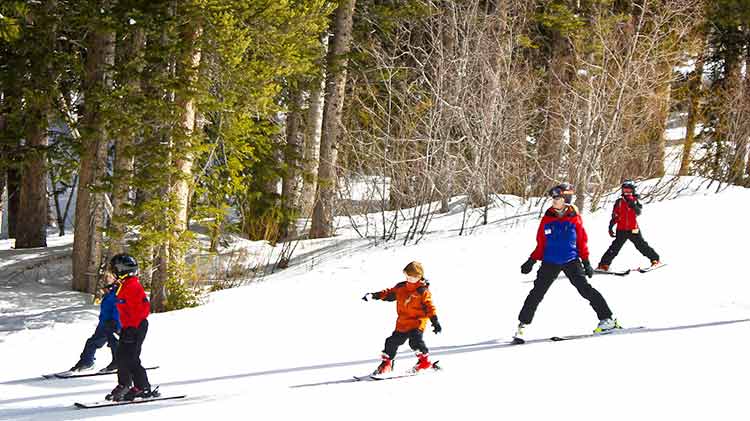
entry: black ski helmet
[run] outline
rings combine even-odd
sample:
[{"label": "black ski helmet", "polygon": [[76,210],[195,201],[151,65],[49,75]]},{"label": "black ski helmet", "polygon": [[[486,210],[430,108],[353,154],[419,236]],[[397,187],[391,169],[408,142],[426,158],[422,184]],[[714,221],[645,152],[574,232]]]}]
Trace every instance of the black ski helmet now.
[{"label": "black ski helmet", "polygon": [[631,189],[635,194],[636,186],[636,185],[634,181],[630,180],[625,180],[621,185],[621,189]]},{"label": "black ski helmet", "polygon": [[565,199],[565,204],[570,204],[572,201],[572,197],[575,193],[575,189],[573,185],[569,183],[563,182],[549,190],[549,194],[552,198],[561,197]]},{"label": "black ski helmet", "polygon": [[138,265],[136,259],[127,253],[121,253],[112,257],[109,263],[110,271],[119,279],[129,276],[138,276]]}]

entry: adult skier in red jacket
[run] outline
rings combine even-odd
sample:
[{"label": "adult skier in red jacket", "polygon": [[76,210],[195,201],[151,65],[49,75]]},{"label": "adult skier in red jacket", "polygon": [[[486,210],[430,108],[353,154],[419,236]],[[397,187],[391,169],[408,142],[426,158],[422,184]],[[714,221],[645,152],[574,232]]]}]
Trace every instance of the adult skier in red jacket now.
[{"label": "adult skier in red jacket", "polygon": [[537,273],[533,288],[529,293],[518,316],[519,323],[518,328],[513,337],[513,342],[518,344],[526,342],[523,338],[525,327],[531,323],[537,308],[548,290],[559,274],[563,272],[581,296],[587,300],[597,315],[599,323],[595,331],[597,333],[619,328],[619,324],[602,295],[587,282],[586,277],[592,278],[593,270],[590,264],[587,243],[587,235],[577,208],[571,204],[574,188],[569,183],[563,183],[552,188],[548,193],[552,198],[552,205],[545,213],[536,232],[537,246],[528,259],[521,267],[521,273],[526,274],[530,273],[536,261],[541,260],[542,264]]},{"label": "adult skier in red jacket", "polygon": [[[614,206],[611,219],[609,225],[609,234],[614,240],[602,257],[598,265],[597,269],[604,270],[609,270],[610,265],[621,249],[626,241],[630,240],[641,254],[649,258],[652,266],[658,265],[660,258],[658,254],[644,239],[636,218],[642,213],[642,205],[639,201],[639,197],[635,192],[636,186],[634,182],[630,180],[625,180],[621,186],[621,197],[616,200]],[[616,232],[612,230],[616,224]]]},{"label": "adult skier in red jacket", "polygon": [[141,350],[148,328],[148,322],[147,318],[150,312],[150,304],[147,296],[138,278],[138,268],[137,261],[132,256],[123,253],[113,256],[110,262],[110,270],[115,277],[119,285],[116,293],[116,303],[122,327],[117,357],[118,367],[118,384],[105,399],[115,401],[139,399],[158,396],[158,392],[152,392],[147,376],[146,371],[141,364],[140,358]]}]

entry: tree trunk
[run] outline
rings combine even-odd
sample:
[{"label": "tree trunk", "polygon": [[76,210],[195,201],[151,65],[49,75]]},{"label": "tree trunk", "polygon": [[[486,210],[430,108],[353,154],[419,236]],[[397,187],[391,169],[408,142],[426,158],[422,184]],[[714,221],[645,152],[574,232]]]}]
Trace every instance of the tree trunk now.
[{"label": "tree trunk", "polygon": [[341,128],[341,118],[347,74],[347,56],[351,46],[353,18],[356,0],[342,0],[337,8],[333,38],[327,61],[327,76],[323,123],[320,151],[320,161],[316,199],[312,219],[310,238],[319,238],[328,237],[333,234],[333,210],[336,197],[336,175],[338,138]]},{"label": "tree trunk", "polygon": [[302,215],[309,216],[313,210],[318,176],[319,157],[321,138],[323,114],[324,94],[323,87],[326,81],[322,80],[311,93],[310,102],[307,117],[307,125],[305,128],[305,139],[303,161],[303,188],[301,198],[301,203]]},{"label": "tree trunk", "polygon": [[[170,228],[174,230],[169,243],[162,246],[158,252],[156,271],[152,283],[151,309],[155,312],[165,311],[167,307],[168,293],[165,282],[171,277],[180,276],[181,270],[178,270],[184,259],[182,248],[177,242],[188,227],[188,212],[190,196],[192,189],[192,170],[194,159],[192,148],[196,116],[196,99],[194,94],[190,93],[190,89],[185,89],[176,96],[176,107],[182,111],[180,133],[173,143],[174,165],[178,174],[171,190],[177,201],[176,218],[174,226]],[[201,25],[195,22],[189,22],[181,34],[182,41],[185,49],[178,61],[178,74],[177,78],[193,88],[197,79],[197,73],[202,54],[198,44],[203,31]],[[182,278],[175,281],[182,282]]]},{"label": "tree trunk", "polygon": [[303,90],[298,87],[292,96],[292,106],[287,114],[286,125],[286,148],[284,148],[284,162],[286,170],[283,177],[281,198],[282,206],[291,217],[282,228],[282,239],[289,239],[297,236],[295,219],[301,214],[300,205],[300,200],[302,181],[300,164],[302,160],[304,140],[302,130],[302,124]]},{"label": "tree trunk", "polygon": [[691,156],[694,140],[694,134],[697,121],[697,116],[700,115],[700,103],[702,84],[703,64],[705,63],[702,56],[697,61],[694,72],[690,79],[689,86],[688,112],[686,126],[686,133],[684,142],[680,168],[678,174],[680,176],[685,176],[689,175],[689,168],[691,160]]},{"label": "tree trunk", "polygon": [[15,249],[46,247],[46,231],[48,212],[46,153],[47,139],[47,110],[44,104],[32,104],[27,115],[28,120],[25,133],[26,139],[26,151],[21,178],[18,220]]},{"label": "tree trunk", "polygon": [[[750,159],[746,158],[748,151],[748,138],[750,130],[748,127],[748,114],[750,111],[750,77],[745,69],[742,73],[742,79],[735,94],[738,98],[734,111],[737,115],[734,127],[735,134],[733,136],[735,142],[733,155],[730,163],[729,174],[729,182],[739,185],[744,185],[747,167],[750,165]],[[742,57],[742,67],[746,69],[748,64],[750,64],[750,50]],[[743,30],[744,39],[750,41],[750,30],[745,27]]]},{"label": "tree trunk", "polygon": [[16,248],[46,247],[46,231],[48,215],[47,178],[47,161],[46,157],[48,120],[51,102],[49,94],[55,84],[54,61],[49,58],[56,49],[57,37],[57,25],[56,16],[58,4],[56,0],[49,0],[29,10],[28,21],[30,38],[34,44],[24,64],[28,72],[18,79],[17,93],[25,105],[23,109],[23,136],[25,140],[23,147],[23,158],[16,220],[17,224],[15,228]]},{"label": "tree trunk", "polygon": [[[192,186],[192,169],[194,161],[194,156],[191,149],[193,145],[192,138],[194,132],[196,117],[196,100],[193,94],[177,95],[176,102],[178,107],[182,112],[181,124],[186,144],[180,145],[181,153],[175,154],[175,164],[180,176],[179,180],[175,183],[175,191],[179,206],[178,213],[177,228],[181,231],[186,231],[188,219],[189,194]],[[189,25],[182,36],[183,40],[188,47],[184,57],[178,65],[183,67],[185,80],[193,86],[197,79],[197,73],[201,58],[201,51],[198,46],[198,41],[202,33],[202,28],[198,25]]]},{"label": "tree trunk", "polygon": [[[4,213],[5,206],[4,195],[6,184],[6,179],[7,165],[0,159],[0,239],[2,236],[4,225]],[[4,135],[6,128],[6,114],[7,110],[6,105],[2,99],[4,96],[3,92],[0,92],[0,135]],[[5,145],[0,145],[0,157],[6,158],[9,156],[8,149]]]},{"label": "tree trunk", "polygon": [[[715,144],[715,150],[711,168],[713,178],[724,181],[730,181],[731,176],[726,170],[731,170],[731,162],[730,151],[732,146],[731,142],[735,134],[732,128],[732,115],[740,111],[732,107],[736,107],[738,101],[732,101],[738,96],[735,91],[743,86],[742,82],[741,67],[739,52],[727,53],[724,66],[725,72],[724,78],[718,84],[718,94],[722,104],[722,108],[719,113],[718,123],[713,135]],[[730,168],[725,168],[728,164]]]},{"label": "tree trunk", "polygon": [[[302,215],[308,217],[313,210],[317,183],[320,145],[322,128],[326,72],[324,67],[322,70],[321,80],[313,82],[313,88],[310,94],[310,99],[305,130],[305,139],[303,159],[303,184],[300,207],[302,210]],[[324,50],[327,50],[328,37],[326,33],[322,40]]]},{"label": "tree trunk", "polygon": [[[650,136],[648,139],[648,164],[646,170],[647,177],[661,177],[665,174],[664,165],[664,159],[666,142],[664,135],[670,106],[671,96],[671,77],[664,77],[663,81],[657,89],[655,97],[656,99],[656,108]],[[663,75],[669,75],[671,72],[671,65],[666,62],[662,64]]]},{"label": "tree trunk", "polygon": [[15,168],[9,168],[7,172],[8,207],[7,205],[8,235],[9,238],[16,238],[18,222],[18,217],[20,206],[20,185],[21,183],[20,174]]},{"label": "tree trunk", "polygon": [[5,210],[6,206],[4,198],[5,188],[5,184],[6,172],[0,167],[0,239],[4,238],[2,236],[5,227],[4,221],[4,217],[6,213]]},{"label": "tree trunk", "polygon": [[115,42],[115,32],[106,30],[98,30],[91,33],[87,40],[89,53],[86,60],[83,88],[84,100],[84,111],[81,121],[81,157],[75,219],[73,257],[73,290],[96,293],[102,263],[103,241],[103,231],[105,223],[105,201],[104,194],[98,184],[106,174],[108,143],[102,107],[102,103],[112,85],[108,69],[114,64]]}]

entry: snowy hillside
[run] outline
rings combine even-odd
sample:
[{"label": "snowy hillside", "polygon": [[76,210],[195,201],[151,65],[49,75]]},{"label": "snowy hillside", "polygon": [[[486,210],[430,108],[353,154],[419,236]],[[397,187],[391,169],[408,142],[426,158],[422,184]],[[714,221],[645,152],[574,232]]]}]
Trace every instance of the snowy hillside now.
[{"label": "snowy hillside", "polygon": [[[745,213],[750,202],[750,190],[732,187],[717,192],[717,185],[689,177],[678,180],[679,187],[666,190],[654,180],[641,186],[644,191],[655,188],[639,220],[644,236],[669,265],[647,274],[634,273],[624,277],[597,275],[590,282],[602,293],[622,325],[650,327],[644,332],[560,342],[547,341],[507,347],[535,273],[522,275],[519,268],[534,247],[539,207],[519,206],[514,197],[491,210],[490,223],[467,236],[457,236],[461,211],[435,217],[428,235],[416,245],[401,246],[399,242],[374,245],[344,228],[338,238],[303,243],[291,267],[252,285],[213,293],[206,306],[152,316],[142,356],[145,365],[159,364],[160,369],[149,371],[150,381],[165,393],[186,393],[186,399],[115,408],[75,410],[72,402],[99,400],[117,384],[114,376],[45,381],[39,376],[72,367],[96,324],[97,308],[55,282],[54,271],[47,270],[44,285],[32,285],[10,268],[22,258],[4,242],[0,251],[0,420],[144,419],[285,420],[481,419],[644,420],[745,420],[750,336],[750,285],[742,264],[747,258]],[[351,382],[352,375],[364,375],[376,368],[385,338],[392,332],[396,320],[395,303],[360,301],[362,294],[383,289],[403,280],[401,269],[412,259],[423,262],[444,332],[424,334],[434,360],[440,360],[444,371],[382,382]],[[560,277],[548,292],[526,334],[530,339],[590,332],[597,322],[594,312],[565,279]],[[594,265],[610,243],[607,230],[613,196],[601,211],[583,215]],[[648,264],[630,243],[625,246],[612,267],[631,268]],[[415,357],[404,344],[396,362],[396,370],[413,366]],[[108,348],[97,353],[99,367],[109,363]]]}]

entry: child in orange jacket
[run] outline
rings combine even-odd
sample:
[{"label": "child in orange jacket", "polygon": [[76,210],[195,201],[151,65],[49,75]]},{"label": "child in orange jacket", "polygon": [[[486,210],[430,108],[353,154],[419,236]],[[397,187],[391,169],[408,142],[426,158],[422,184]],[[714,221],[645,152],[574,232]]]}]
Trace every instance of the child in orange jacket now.
[{"label": "child in orange jacket", "polygon": [[431,322],[435,334],[440,333],[442,329],[437,317],[431,294],[428,288],[429,284],[424,278],[424,271],[421,263],[415,261],[410,263],[403,269],[406,279],[393,287],[377,292],[365,294],[362,298],[366,302],[369,298],[386,301],[397,301],[397,316],[396,327],[392,335],[386,339],[381,363],[373,373],[374,375],[387,373],[393,370],[393,362],[398,348],[408,340],[410,346],[416,353],[418,361],[413,370],[417,371],[424,370],[433,366],[429,359],[429,351],[423,339],[423,335],[428,318]]}]

